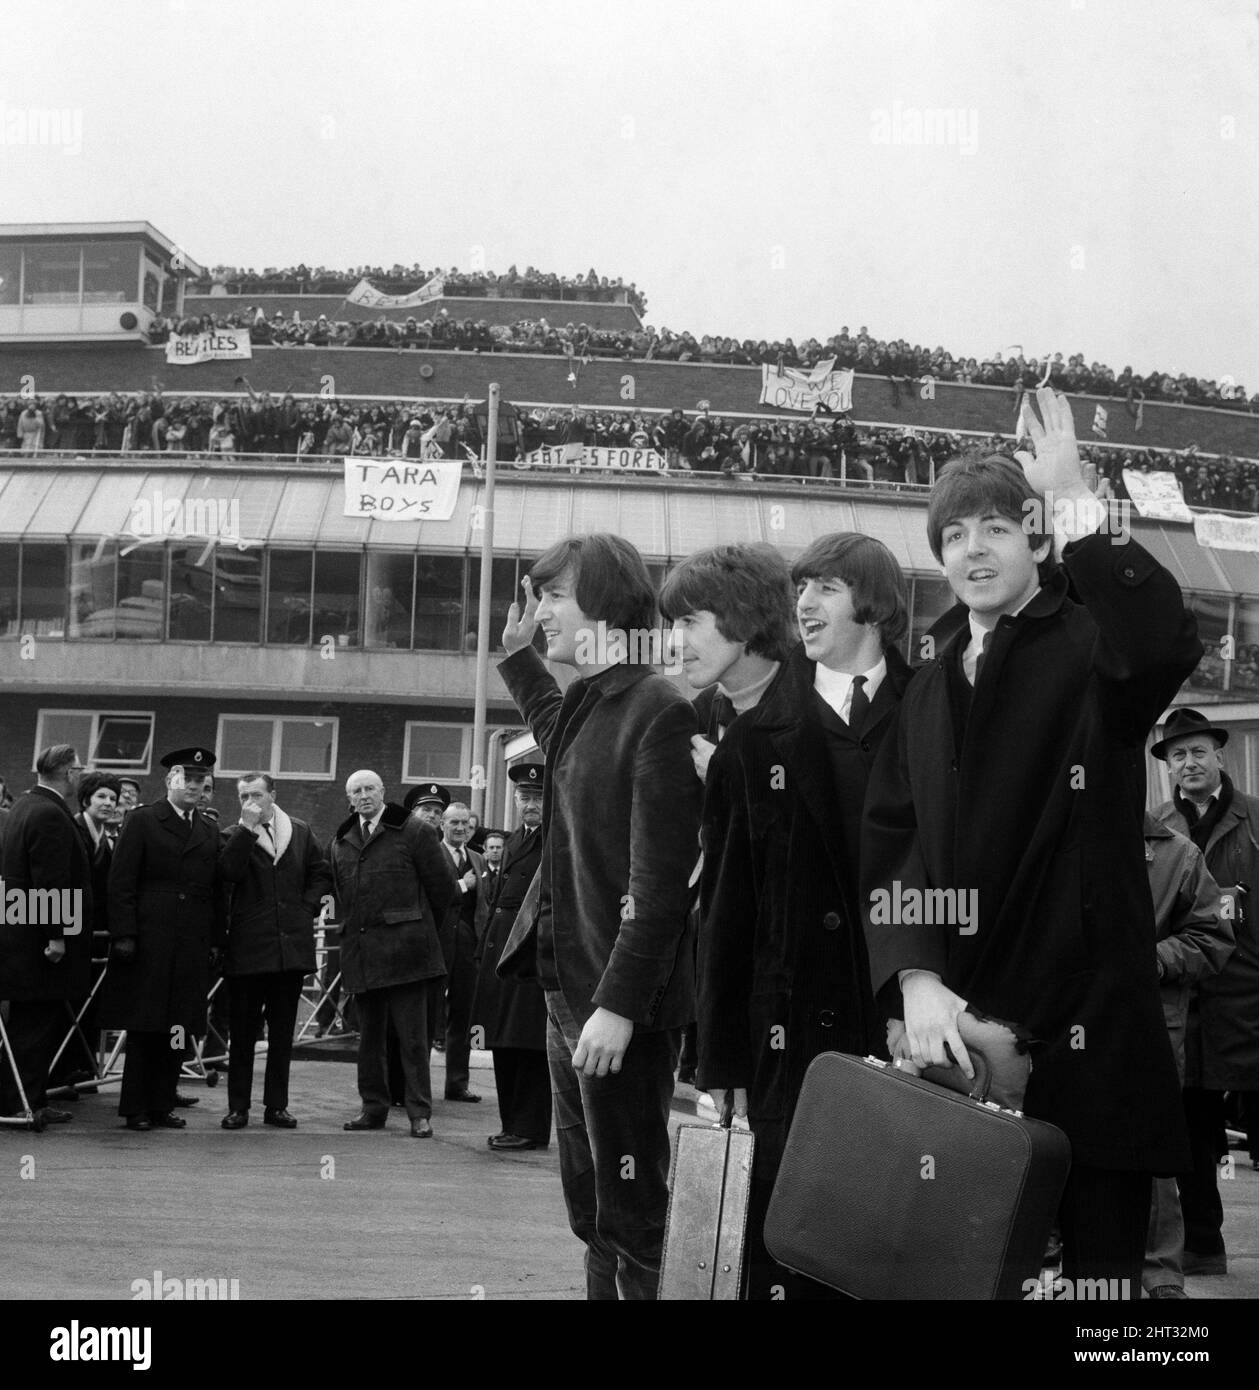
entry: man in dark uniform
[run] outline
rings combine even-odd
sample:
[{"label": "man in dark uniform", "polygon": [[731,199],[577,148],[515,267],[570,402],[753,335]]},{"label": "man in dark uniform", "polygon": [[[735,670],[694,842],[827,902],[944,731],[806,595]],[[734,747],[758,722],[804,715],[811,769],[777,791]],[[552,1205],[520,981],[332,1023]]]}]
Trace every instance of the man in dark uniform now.
[{"label": "man in dark uniform", "polygon": [[481,1095],[468,1089],[471,1011],[476,983],[475,957],[480,917],[478,911],[479,884],[484,867],[480,854],[466,847],[471,828],[469,808],[461,802],[452,802],[442,816],[443,846],[454,872],[458,891],[441,924],[440,932],[446,967],[446,1061],[445,1100],[478,1103]]},{"label": "man in dark uniform", "polygon": [[[9,913],[0,913],[0,997],[9,1000],[8,1033],[11,1055],[0,1054],[0,1115],[35,1113],[37,1126],[68,1121],[71,1113],[46,1107],[48,1069],[69,1024],[66,1000],[87,994],[91,949],[91,884],[89,860],[73,818],[72,803],[83,768],[72,746],[57,745],[42,750],[36,761],[37,786],[14,802],[5,826],[2,884],[5,894],[23,892],[30,907],[20,923],[8,919]],[[16,1082],[19,1077],[27,1104],[23,1107]]]},{"label": "man in dark uniform", "polygon": [[190,1038],[205,1034],[211,956],[224,937],[218,900],[218,830],[197,810],[215,755],[204,747],[190,747],[173,751],[160,760],[167,770],[165,798],[133,810],[125,817],[109,873],[109,929],[113,947],[103,992],[101,1024],[127,1030],[126,1056],[118,1110],[128,1129],[144,1132],[155,1128],[183,1129],[187,1121],[173,1113],[182,1055]]},{"label": "man in dark uniform", "polygon": [[496,970],[510,931],[540,864],[544,765],[523,763],[509,770],[521,824],[508,838],[504,848],[501,871],[488,904],[488,920],[477,954],[477,989],[472,1014],[474,1037],[480,1028],[484,1045],[492,1051],[501,1127],[487,1142],[491,1148],[504,1152],[547,1148],[551,1133],[551,1092],[546,1050],[546,998],[536,981],[497,977]]}]

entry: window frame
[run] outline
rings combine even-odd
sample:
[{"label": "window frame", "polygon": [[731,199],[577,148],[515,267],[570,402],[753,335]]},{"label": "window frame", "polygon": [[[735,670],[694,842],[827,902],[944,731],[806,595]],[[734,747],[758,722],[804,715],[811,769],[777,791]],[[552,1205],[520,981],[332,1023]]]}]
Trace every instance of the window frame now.
[{"label": "window frame", "polygon": [[[227,778],[235,778],[254,771],[269,773],[275,780],[294,781],[336,782],[340,717],[335,715],[308,715],[288,714],[272,715],[245,713],[220,713],[217,720],[215,747],[216,762],[214,772]],[[282,730],[285,722],[309,724],[332,724],[332,732],[329,773],[324,774],[309,772],[285,772],[280,770],[283,743]],[[225,721],[260,723],[270,723],[272,727],[271,748],[268,766],[230,768],[222,758]]]},{"label": "window frame", "polygon": [[[156,723],[156,711],[40,707],[37,712],[35,744],[31,767],[32,773],[40,751],[48,745],[43,733],[45,716],[59,716],[90,717],[92,722],[88,750],[78,750],[87,767],[94,770],[118,773],[134,773],[142,776],[151,775]],[[92,757],[92,751],[99,740],[102,721],[117,718],[149,720],[149,735],[145,758],[142,763],[134,761],[125,763],[119,760],[108,760],[104,763]]]},{"label": "window frame", "polygon": [[[470,785],[473,725],[450,721],[428,720],[407,720],[404,724],[404,734],[400,781],[403,786],[413,786],[437,779],[441,784]],[[457,729],[461,731],[461,739],[459,776],[446,778],[408,776],[412,742],[413,730],[425,728]]]}]

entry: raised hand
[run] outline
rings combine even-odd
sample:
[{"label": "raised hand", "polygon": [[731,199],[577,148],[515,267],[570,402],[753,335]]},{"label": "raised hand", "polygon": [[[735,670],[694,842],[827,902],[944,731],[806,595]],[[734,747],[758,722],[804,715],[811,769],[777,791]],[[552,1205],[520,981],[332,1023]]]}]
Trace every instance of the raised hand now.
[{"label": "raised hand", "polygon": [[1089,489],[1083,473],[1070,405],[1065,396],[1046,386],[1035,391],[1042,420],[1037,420],[1036,410],[1027,409],[1024,415],[1034,452],[1018,451],[1015,456],[1022,465],[1029,483],[1040,496],[1069,497],[1088,493]]},{"label": "raised hand", "polygon": [[526,575],[520,583],[526,594],[526,603],[522,615],[519,603],[513,602],[510,606],[502,637],[503,648],[510,654],[532,644],[537,628],[536,615],[540,600],[533,589],[530,577]]}]

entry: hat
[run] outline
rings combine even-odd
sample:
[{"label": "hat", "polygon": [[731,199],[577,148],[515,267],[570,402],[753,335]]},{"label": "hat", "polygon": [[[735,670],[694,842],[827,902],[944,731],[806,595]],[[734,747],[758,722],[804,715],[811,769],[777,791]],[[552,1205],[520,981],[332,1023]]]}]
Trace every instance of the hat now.
[{"label": "hat", "polygon": [[1201,713],[1191,708],[1183,707],[1175,709],[1164,726],[1164,737],[1150,748],[1153,757],[1166,761],[1166,751],[1169,744],[1177,739],[1197,734],[1206,734],[1216,739],[1220,748],[1228,742],[1229,732],[1226,728],[1214,725]]},{"label": "hat", "polygon": [[427,804],[439,804],[443,810],[450,804],[450,793],[446,788],[437,784],[423,784],[412,788],[406,794],[403,801],[403,809],[409,812],[418,805]]},{"label": "hat", "polygon": [[208,774],[217,762],[213,751],[199,747],[186,747],[171,752],[160,759],[160,765],[169,769],[179,766],[188,771]]},{"label": "hat", "polygon": [[544,781],[544,765],[536,763],[517,764],[508,770],[508,776],[511,781],[519,786],[534,787],[542,789]]}]

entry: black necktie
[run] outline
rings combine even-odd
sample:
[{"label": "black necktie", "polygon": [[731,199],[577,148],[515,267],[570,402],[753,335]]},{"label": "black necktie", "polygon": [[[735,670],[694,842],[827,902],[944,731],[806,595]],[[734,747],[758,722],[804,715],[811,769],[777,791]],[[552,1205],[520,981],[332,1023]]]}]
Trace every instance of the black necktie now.
[{"label": "black necktie", "polygon": [[363,841],[365,841],[371,836],[371,821],[367,818],[363,818],[361,832]]},{"label": "black necktie", "polygon": [[976,656],[973,685],[977,686],[981,671],[986,655],[987,634],[980,639],[979,649]]},{"label": "black necktie", "polygon": [[723,693],[718,692],[714,697],[710,710],[708,726],[708,737],[714,742],[718,741],[721,735],[735,719],[737,713],[730,698]]},{"label": "black necktie", "polygon": [[850,731],[854,734],[859,734],[863,727],[869,710],[870,702],[865,690],[866,676],[854,676],[852,684],[852,691],[848,723]]}]

